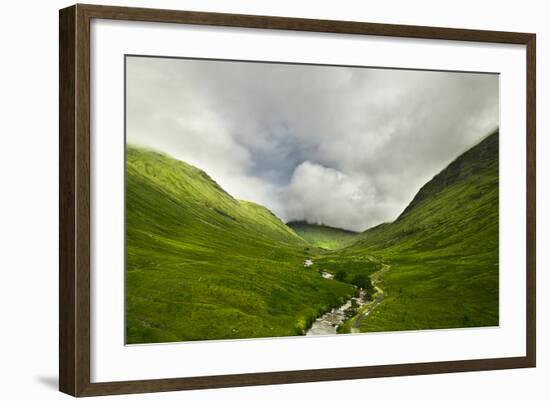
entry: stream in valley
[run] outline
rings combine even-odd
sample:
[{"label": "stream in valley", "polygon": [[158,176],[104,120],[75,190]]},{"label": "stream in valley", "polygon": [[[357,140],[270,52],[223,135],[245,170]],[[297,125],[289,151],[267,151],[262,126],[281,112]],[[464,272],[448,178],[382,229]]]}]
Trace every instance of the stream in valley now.
[{"label": "stream in valley", "polygon": [[[352,317],[346,314],[347,311],[354,306],[358,309],[362,307],[367,302],[366,297],[366,293],[362,288],[357,295],[349,299],[343,304],[337,308],[333,308],[331,311],[327,312],[316,319],[311,326],[306,332],[306,336],[319,335],[332,335],[337,334],[337,327]],[[334,275],[328,272],[320,271],[321,276],[326,279],[334,279]],[[303,265],[311,266],[314,263],[308,259]]]}]

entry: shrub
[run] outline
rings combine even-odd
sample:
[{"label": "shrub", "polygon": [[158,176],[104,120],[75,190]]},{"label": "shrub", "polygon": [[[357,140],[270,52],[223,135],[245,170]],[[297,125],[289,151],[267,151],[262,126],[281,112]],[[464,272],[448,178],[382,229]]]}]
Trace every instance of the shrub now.
[{"label": "shrub", "polygon": [[334,277],[334,279],[342,282],[346,282],[347,278],[347,274],[344,270],[340,270],[338,271],[337,271]]},{"label": "shrub", "polygon": [[363,288],[368,293],[373,293],[374,291],[374,287],[371,280],[369,276],[364,274],[357,274],[359,275],[355,275],[351,281],[351,284],[355,285],[360,288]]}]

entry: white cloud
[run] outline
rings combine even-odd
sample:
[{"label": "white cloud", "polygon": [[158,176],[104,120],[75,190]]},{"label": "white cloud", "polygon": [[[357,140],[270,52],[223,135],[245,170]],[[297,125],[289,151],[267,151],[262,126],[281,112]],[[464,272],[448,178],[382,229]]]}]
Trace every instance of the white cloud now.
[{"label": "white cloud", "polygon": [[285,220],[302,218],[340,227],[361,230],[378,223],[396,218],[423,184],[461,153],[476,143],[498,126],[498,79],[497,75],[333,67],[130,57],[127,61],[127,134],[129,142],[153,147],[202,168],[235,197],[262,203]]},{"label": "white cloud", "polygon": [[[284,192],[284,217],[288,220],[305,220],[312,223],[323,223],[331,226],[351,229],[359,231],[364,229],[365,221],[376,221],[384,215],[383,211],[378,209],[390,206],[377,203],[377,190],[369,181],[358,176],[351,176],[334,169],[325,167],[306,161],[297,167],[288,186]],[[358,214],[363,218],[357,219]]]}]

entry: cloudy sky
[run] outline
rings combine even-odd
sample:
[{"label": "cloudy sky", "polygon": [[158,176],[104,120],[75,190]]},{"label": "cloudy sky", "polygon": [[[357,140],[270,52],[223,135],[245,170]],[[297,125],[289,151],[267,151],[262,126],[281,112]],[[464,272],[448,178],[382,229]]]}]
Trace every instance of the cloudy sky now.
[{"label": "cloudy sky", "polygon": [[127,142],[156,149],[203,169],[234,197],[253,201],[268,207],[284,221],[303,220],[360,231],[382,222],[394,220],[411,200],[420,187],[455,158],[497,128],[499,117],[498,75],[260,63],[133,57],[127,57]]}]

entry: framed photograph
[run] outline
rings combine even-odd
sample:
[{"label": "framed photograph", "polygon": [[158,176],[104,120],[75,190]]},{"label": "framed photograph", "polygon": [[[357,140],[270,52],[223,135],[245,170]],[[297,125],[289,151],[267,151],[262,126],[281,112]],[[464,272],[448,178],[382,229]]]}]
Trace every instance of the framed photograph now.
[{"label": "framed photograph", "polygon": [[535,34],[86,5],[76,5],[60,11],[60,390],[74,396],[84,396],[535,367]]}]

